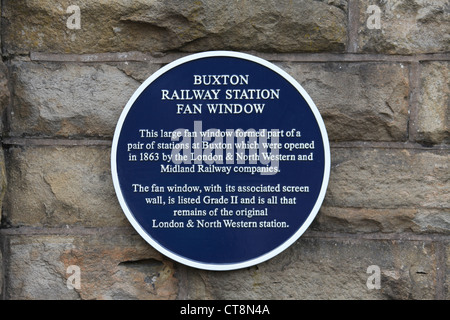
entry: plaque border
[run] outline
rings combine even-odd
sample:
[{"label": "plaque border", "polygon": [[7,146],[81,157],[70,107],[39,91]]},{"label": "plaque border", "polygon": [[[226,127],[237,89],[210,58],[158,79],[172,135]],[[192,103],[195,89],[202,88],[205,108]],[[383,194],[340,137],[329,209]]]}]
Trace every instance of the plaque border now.
[{"label": "plaque border", "polygon": [[[185,265],[204,270],[219,271],[226,271],[240,269],[256,265],[268,260],[279,254],[285,250],[301,237],[303,233],[307,230],[319,211],[324,199],[328,185],[330,175],[331,161],[330,148],[327,131],[325,125],[318,109],[309,95],[295,79],[279,67],[268,61],[250,54],[232,51],[224,51],[209,51],[191,54],[176,60],[162,67],[143,82],[133,94],[122,111],[117,123],[113,138],[111,154],[111,172],[115,191],[121,207],[128,220],[141,237],[155,249],[167,257]],[[143,229],[130,210],[127,205],[121,190],[117,172],[117,147],[123,124],[129,111],[140,94],[155,80],[168,71],[178,66],[191,61],[209,57],[231,57],[246,60],[260,64],[277,73],[294,86],[306,101],[314,115],[320,130],[324,149],[324,173],[321,188],[315,204],[308,217],[298,230],[288,239],[276,248],[256,258],[236,263],[210,263],[200,262],[184,257],[165,248],[150,236],[145,229]]]}]

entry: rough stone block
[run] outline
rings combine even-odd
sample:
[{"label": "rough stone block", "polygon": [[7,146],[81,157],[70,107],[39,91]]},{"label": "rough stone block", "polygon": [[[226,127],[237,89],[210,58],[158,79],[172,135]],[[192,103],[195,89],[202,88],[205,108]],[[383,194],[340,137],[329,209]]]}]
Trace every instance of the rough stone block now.
[{"label": "rough stone block", "polygon": [[[9,103],[10,93],[8,86],[8,72],[6,67],[4,63],[0,61],[0,114],[2,114],[6,107]],[[0,123],[0,128],[2,128],[4,123]]]},{"label": "rough stone block", "polygon": [[[3,248],[1,246],[0,248],[0,299],[3,300],[3,277],[4,279],[3,270],[3,257],[2,252]],[[0,237],[0,245],[2,244],[2,240]]]},{"label": "rough stone block", "polygon": [[[129,99],[140,84],[119,67],[111,66],[106,64],[96,65],[83,65],[73,64],[17,62],[13,68],[13,79],[15,95],[13,100],[14,104],[11,117],[11,136],[33,135],[48,136],[102,136],[112,137],[118,118]],[[147,66],[147,71],[151,74],[152,68]]]},{"label": "rough stone block", "polygon": [[[175,299],[178,289],[178,281],[175,276],[173,263],[155,251],[137,235],[125,235],[113,232],[99,233],[94,234],[68,235],[16,235],[8,236],[8,249],[10,253],[7,266],[6,299],[62,299],[66,300],[79,299]],[[78,266],[79,273],[75,275],[74,268],[69,266]],[[79,282],[72,277],[79,275]],[[73,287],[79,284],[79,288]]]},{"label": "rough stone block", "polygon": [[[348,232],[393,232],[412,231],[420,233],[436,232],[445,234],[450,228],[448,213],[450,200],[447,192],[449,185],[448,154],[411,150],[398,150],[350,148],[332,148],[332,166],[330,182],[324,204],[315,224],[318,229]],[[9,148],[8,161],[10,169],[7,202],[7,219],[12,225],[51,226],[78,225],[95,227],[110,226],[125,226],[129,225],[118,203],[112,184],[109,165],[110,147],[80,147],[41,147]]]},{"label": "rough stone block", "polygon": [[429,53],[445,52],[450,50],[450,20],[448,12],[448,1],[444,0],[398,0],[394,1],[374,0],[364,0],[359,2],[359,12],[360,16],[358,34],[358,52],[373,53],[402,54]]},{"label": "rough stone block", "polygon": [[436,144],[443,143],[450,143],[450,66],[449,62],[431,62],[425,63],[421,66],[420,81],[420,88],[421,92],[416,120],[414,124],[417,131],[414,138],[418,141],[426,143]]},{"label": "rough stone block", "polygon": [[173,0],[167,1],[135,1],[119,0],[98,2],[85,0],[75,2],[79,9],[79,20],[76,12],[68,9],[72,2],[65,0],[52,1],[48,0],[33,1],[17,0],[8,0],[4,6],[4,44],[7,52],[24,54],[31,51],[63,53],[75,53],[145,51],[154,52],[177,51],[200,51],[221,49],[293,52],[344,51],[346,42],[347,1],[327,1],[297,0],[285,2],[263,0],[230,2],[222,1],[198,1],[194,2]]},{"label": "rough stone block", "polygon": [[448,210],[450,202],[449,186],[450,178],[449,162],[450,156],[445,150],[433,152],[422,150],[394,149],[332,148],[332,166],[329,185],[324,205],[329,207],[379,209],[397,209],[401,208],[432,209]]},{"label": "rough stone block", "polygon": [[390,233],[404,233],[402,232],[421,234],[433,233],[440,234],[447,234],[450,229],[450,216],[447,209],[413,208],[387,208],[383,209],[365,208],[344,208],[323,206],[310,228],[322,231],[352,233],[373,233],[377,232]]},{"label": "rough stone block", "polygon": [[330,63],[323,64],[287,63],[279,65],[290,74],[301,84],[311,97],[321,113],[325,123],[330,141],[368,140],[375,141],[404,141],[407,136],[409,81],[408,77],[409,69],[407,65],[396,63]]},{"label": "rough stone block", "polygon": [[[15,93],[10,135],[15,136],[33,135],[42,136],[89,136],[112,137],[117,120],[125,105],[139,84],[158,69],[159,65],[145,62],[121,63],[110,65],[105,64],[91,65],[19,62],[14,65],[14,79]],[[279,66],[299,81],[315,102],[323,116],[331,141],[367,140],[384,141],[405,141],[407,134],[409,83],[407,66],[393,63],[311,63],[286,63]]]},{"label": "rough stone block", "polygon": [[445,272],[446,270],[445,274],[444,293],[444,299],[449,300],[450,298],[450,241],[448,241],[444,243],[445,245]]},{"label": "rough stone block", "polygon": [[2,148],[0,146],[0,223],[1,221],[1,209],[3,206],[3,201],[7,188],[7,176],[5,162],[4,152]]},{"label": "rough stone block", "polygon": [[[0,137],[3,136],[3,127],[5,110],[9,102],[10,97],[10,93],[8,85],[8,72],[6,67],[4,63],[0,61],[0,133]],[[0,225],[1,223],[2,215],[3,199],[6,189],[6,184],[7,182],[6,175],[5,161],[4,156],[3,149],[0,145]],[[0,284],[0,297],[1,295],[1,282]],[[0,269],[1,267],[1,258],[0,260]]]},{"label": "rough stone block", "polygon": [[[377,299],[434,299],[437,291],[436,244],[428,241],[373,240],[363,239],[322,239],[305,236],[281,254],[266,262],[250,268],[228,272],[208,272],[180,266],[163,257],[136,235],[128,235],[108,232],[103,234],[69,235],[8,235],[8,249],[11,253],[7,266],[6,291],[8,299],[176,299],[180,286],[184,286],[187,299]],[[67,280],[73,274],[68,271],[69,266],[78,266],[80,271],[80,288],[67,288]],[[378,266],[380,271],[380,289],[370,287],[374,275],[373,271],[368,271],[369,266]],[[182,280],[177,278],[181,271],[184,275]]]},{"label": "rough stone block", "polygon": [[116,197],[112,182],[110,168],[110,147],[11,147],[8,152],[9,167],[8,176],[9,182],[7,198],[7,221],[13,225],[44,226],[93,226],[97,227],[108,226],[129,226],[125,216],[122,212]]},{"label": "rough stone block", "polygon": [[[188,275],[189,286],[188,291],[188,299],[279,299],[283,300],[296,299],[434,299],[437,290],[436,279],[436,245],[430,242],[422,241],[377,240],[357,239],[330,239],[308,238],[306,233],[302,238],[284,252],[268,261],[250,268],[229,272],[209,272],[189,270]],[[379,290],[371,287],[374,272],[367,269],[372,265],[379,266],[380,284]]]}]

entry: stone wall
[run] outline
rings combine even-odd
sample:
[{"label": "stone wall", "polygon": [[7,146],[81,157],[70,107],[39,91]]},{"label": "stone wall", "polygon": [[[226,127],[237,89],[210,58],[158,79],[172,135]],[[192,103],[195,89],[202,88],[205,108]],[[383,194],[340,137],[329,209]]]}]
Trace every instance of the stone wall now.
[{"label": "stone wall", "polygon": [[[446,0],[232,0],[166,1],[3,0],[1,10],[1,37],[3,61],[0,65],[0,104],[2,112],[2,151],[0,155],[0,195],[3,200],[0,235],[0,296],[4,299],[449,299],[450,271],[450,121],[449,94],[450,9]],[[131,95],[145,79],[165,64],[190,53],[208,50],[233,50],[251,53],[275,63],[299,81],[316,103],[325,121],[331,144],[332,165],[330,183],[324,203],[313,224],[295,244],[271,260],[251,268],[225,272],[200,271],[174,262],[155,251],[130,226],[117,201],[111,179],[110,156],[112,137],[118,117]]]}]

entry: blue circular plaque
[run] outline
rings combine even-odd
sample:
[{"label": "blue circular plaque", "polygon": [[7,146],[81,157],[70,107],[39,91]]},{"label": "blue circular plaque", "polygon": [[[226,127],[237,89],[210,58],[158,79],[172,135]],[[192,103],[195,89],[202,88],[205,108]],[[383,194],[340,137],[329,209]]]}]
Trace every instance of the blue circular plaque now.
[{"label": "blue circular plaque", "polygon": [[317,108],[307,93],[292,77],[275,65],[252,55],[226,51],[214,51],[190,55],[166,65],[146,80],[131,97],[120,116],[113,139],[111,159],[113,182],[121,206],[129,221],[141,236],[156,249],[173,260],[197,268],[209,270],[231,270],[255,265],[273,257],[295,242],[310,225],[320,208],[328,185],[330,166],[329,142],[323,121]]}]

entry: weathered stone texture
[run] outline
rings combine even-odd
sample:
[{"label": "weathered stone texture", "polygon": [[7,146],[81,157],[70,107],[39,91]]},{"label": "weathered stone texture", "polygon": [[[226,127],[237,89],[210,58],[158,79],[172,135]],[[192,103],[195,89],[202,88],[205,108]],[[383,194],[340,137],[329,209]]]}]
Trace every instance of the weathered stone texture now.
[{"label": "weathered stone texture", "polygon": [[309,94],[320,111],[325,123],[330,141],[348,141],[357,140],[380,141],[405,141],[407,134],[409,86],[408,71],[408,66],[400,63],[331,63],[319,64],[285,63],[280,66],[297,80]]},{"label": "weathered stone texture", "polygon": [[[10,94],[8,86],[8,73],[7,68],[4,63],[0,60],[0,114],[2,114],[9,103]],[[2,128],[4,123],[0,123],[0,128]]]},{"label": "weathered stone texture", "polygon": [[383,209],[369,208],[344,208],[323,206],[315,220],[311,226],[314,230],[338,232],[357,233],[373,233],[377,232],[390,233],[408,233],[413,232],[417,234],[435,233],[440,234],[448,234],[450,227],[450,216],[447,209],[411,208],[387,208]]},{"label": "weathered stone texture", "polygon": [[449,155],[445,151],[433,153],[427,151],[409,150],[332,148],[332,167],[329,185],[322,209],[312,226],[315,230],[349,232],[389,232],[442,233],[447,235],[450,229],[449,204]]},{"label": "weathered stone texture", "polygon": [[445,276],[444,291],[444,295],[443,299],[450,300],[450,241],[446,241],[448,242],[444,242],[445,250],[445,258],[444,256],[445,262],[445,270],[444,274]]},{"label": "weathered stone texture", "polygon": [[[404,54],[425,53],[448,52],[450,49],[450,17],[447,0],[364,0],[359,2],[359,15],[358,44],[360,52],[371,53]],[[376,13],[368,10],[370,5],[375,5],[379,8],[380,26],[370,28],[368,25],[374,26],[374,22],[371,17]]]},{"label": "weathered stone texture", "polygon": [[[188,273],[190,299],[241,299],[272,299],[277,300],[300,299],[434,299],[436,291],[436,251],[434,243],[419,241],[406,241],[327,239],[310,238],[306,235],[281,254],[265,263],[247,269],[220,273],[192,271]],[[367,268],[372,265],[379,266],[381,273],[381,288],[369,290],[366,284],[371,273],[367,273]]]},{"label": "weathered stone texture", "polygon": [[[110,65],[106,64],[95,65],[19,62],[14,65],[14,81],[15,93],[10,135],[15,136],[35,135],[44,136],[89,136],[112,137],[116,123],[126,103],[138,85],[159,68],[159,64],[133,62]],[[279,65],[299,81],[315,102],[322,114],[331,141],[373,140],[378,141],[405,141],[407,134],[409,83],[407,65],[400,64],[352,63],[316,63],[312,64],[286,63]],[[58,84],[53,86],[48,83]]]},{"label": "weathered stone texture", "polygon": [[[325,231],[360,232],[388,232],[447,233],[450,229],[448,214],[450,199],[447,191],[449,187],[449,155],[441,152],[433,153],[414,150],[388,150],[382,149],[368,150],[361,148],[333,148],[331,178],[324,205],[313,227]],[[55,227],[69,225],[96,227],[129,226],[119,206],[113,189],[109,165],[110,147],[32,147],[10,148],[8,154],[8,162],[14,164],[9,171],[9,185],[7,200],[7,219],[12,225],[49,226]]]},{"label": "weathered stone texture", "polygon": [[[2,218],[0,226],[0,298],[13,299],[420,299],[450,299],[450,229],[449,80],[450,22],[448,0],[341,0],[169,1],[125,0],[97,1],[3,0],[1,8],[1,38],[4,63],[0,61],[0,124],[3,144],[0,150],[0,203]],[[110,142],[122,110],[139,85],[164,64],[187,53],[208,50],[234,50],[266,55],[300,83],[313,99],[324,119],[331,144],[332,165],[329,186],[322,208],[307,232],[294,244],[271,260],[249,268],[226,272],[208,272],[181,265],[160,254],[135,233],[122,211],[114,191],[110,167]],[[78,5],[81,11],[80,30],[66,27],[69,5]],[[67,288],[68,266],[79,266],[81,273],[81,289]],[[374,265],[381,269],[381,289],[369,289],[367,268]],[[368,28],[369,5],[380,7],[380,28]]]},{"label": "weathered stone texture", "polygon": [[[3,270],[3,257],[2,252],[3,248],[1,246],[0,248],[0,299],[3,299],[3,277],[4,279]],[[0,246],[2,243],[1,238],[0,240]]]},{"label": "weathered stone texture", "polygon": [[5,161],[4,152],[2,148],[0,148],[0,209],[3,204],[3,198],[6,191],[7,185],[7,175]]},{"label": "weathered stone texture", "polygon": [[[8,83],[8,72],[6,67],[4,63],[0,61],[0,137],[4,136],[3,135],[3,130],[4,118],[5,110],[9,104],[10,94]],[[6,189],[6,185],[7,181],[6,176],[6,171],[4,155],[2,146],[0,146],[0,224],[1,222],[1,209],[3,205],[3,199]],[[0,262],[0,269],[1,267],[1,260]],[[1,297],[1,291],[0,294]]]},{"label": "weathered stone texture", "polygon": [[[140,83],[116,67],[105,64],[99,65],[90,65],[42,63],[19,62],[13,66],[14,102],[11,118],[11,136],[20,136],[26,134],[45,136],[112,136],[118,119],[124,107]],[[151,69],[146,71],[151,73]]]},{"label": "weathered stone texture", "polygon": [[434,144],[445,143],[450,143],[450,80],[449,76],[450,72],[450,66],[449,62],[432,62],[421,65],[420,82],[421,89],[417,117],[415,123],[417,130],[415,138],[417,141]]},{"label": "weathered stone texture", "polygon": [[[229,272],[208,272],[175,265],[148,246],[139,236],[109,233],[94,235],[68,235],[55,237],[50,235],[8,235],[8,247],[11,255],[8,261],[6,286],[9,299],[176,299],[180,285],[184,287],[187,299],[417,299],[434,299],[436,292],[436,250],[435,243],[424,241],[357,240],[304,238],[276,257],[263,264],[246,269]],[[367,273],[367,268],[372,265],[380,266],[381,273],[381,288],[369,290],[366,283],[371,273]],[[67,289],[67,267],[76,264],[80,269],[80,289]],[[179,279],[180,272],[185,278]]]},{"label": "weathered stone texture", "polygon": [[329,185],[324,204],[328,206],[339,207],[391,209],[400,208],[449,209],[450,199],[449,189],[450,175],[449,164],[450,155],[445,151],[435,153],[417,150],[384,149],[332,148],[332,166]]},{"label": "weathered stone texture", "polygon": [[8,189],[7,202],[7,220],[14,225],[45,226],[54,226],[76,225],[101,227],[108,226],[124,226],[126,219],[118,203],[112,183],[110,168],[110,147],[50,147],[10,148],[8,153],[10,163],[8,172],[10,184]]},{"label": "weathered stone texture", "polygon": [[[8,260],[6,285],[7,291],[7,299],[147,299],[174,299],[177,294],[178,281],[175,277],[173,263],[162,256],[150,247],[138,235],[123,235],[112,232],[107,234],[83,235],[60,235],[56,237],[51,235],[18,235],[8,237],[8,248],[11,253]],[[80,267],[80,289],[67,287],[67,280],[73,273],[68,273],[68,267],[73,265]]]},{"label": "weathered stone texture", "polygon": [[4,7],[4,40],[6,53],[26,53],[31,51],[69,53],[136,51],[163,52],[172,50],[191,51],[225,49],[295,52],[344,51],[346,40],[346,1],[317,1],[307,0],[283,1],[266,0],[248,1],[180,1],[176,0],[164,1],[128,1],[124,0],[104,1],[77,1],[81,14],[81,29],[70,29],[66,27],[66,20],[72,15],[65,10],[74,3],[68,0],[14,1],[8,0]]},{"label": "weathered stone texture", "polygon": [[[9,98],[9,91],[7,83],[7,70],[2,61],[0,64],[0,114],[1,116],[8,102]],[[0,146],[0,210],[0,226],[2,217],[1,209],[3,204],[3,196],[6,190],[6,179],[4,159],[3,150]],[[3,247],[3,240],[0,234],[0,299],[3,299],[3,277],[4,279],[3,270],[3,253],[2,255]],[[3,121],[0,121],[0,130],[3,131]],[[0,25],[0,43],[1,41],[1,23]],[[0,17],[1,15],[1,7],[0,9]],[[0,120],[2,118],[0,115]]]}]

